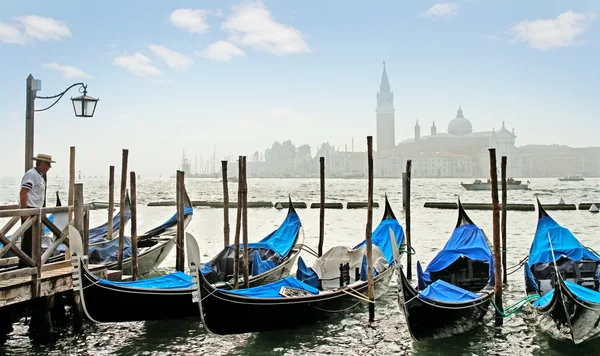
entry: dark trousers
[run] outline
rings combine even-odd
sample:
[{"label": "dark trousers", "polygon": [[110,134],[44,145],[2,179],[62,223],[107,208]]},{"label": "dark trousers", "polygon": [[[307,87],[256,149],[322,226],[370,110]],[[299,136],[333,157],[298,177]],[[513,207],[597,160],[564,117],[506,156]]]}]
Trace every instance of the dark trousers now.
[{"label": "dark trousers", "polygon": [[[32,238],[33,226],[26,230],[21,240],[21,249],[27,256],[31,257],[32,255]],[[19,260],[19,268],[28,267],[23,261]],[[25,222],[23,220],[22,224]]]}]

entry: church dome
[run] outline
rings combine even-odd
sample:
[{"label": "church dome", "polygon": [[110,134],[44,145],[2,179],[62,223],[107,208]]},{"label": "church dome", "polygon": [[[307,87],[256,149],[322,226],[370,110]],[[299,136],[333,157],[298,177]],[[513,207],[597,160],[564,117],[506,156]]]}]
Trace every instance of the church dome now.
[{"label": "church dome", "polygon": [[461,107],[459,107],[456,117],[449,123],[448,129],[448,133],[455,135],[466,135],[472,133],[472,126],[469,120],[464,117]]}]

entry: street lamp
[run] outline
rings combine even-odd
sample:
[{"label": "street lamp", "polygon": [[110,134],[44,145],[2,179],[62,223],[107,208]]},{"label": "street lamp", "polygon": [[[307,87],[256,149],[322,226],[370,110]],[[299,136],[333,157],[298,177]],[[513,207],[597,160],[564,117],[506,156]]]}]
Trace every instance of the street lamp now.
[{"label": "street lamp", "polygon": [[[70,86],[57,95],[45,97],[41,96],[37,96],[37,92],[41,90],[41,80],[35,80],[31,74],[27,77],[26,106],[25,161],[25,172],[33,167],[32,157],[34,156],[34,112],[38,112],[45,111],[51,108],[71,89],[78,86],[79,91],[82,95],[71,99],[74,111],[76,117],[83,117],[90,118],[94,115],[98,99],[87,95],[87,86],[83,83],[76,83]],[[35,99],[57,99],[49,106],[42,109],[35,109]]]}]

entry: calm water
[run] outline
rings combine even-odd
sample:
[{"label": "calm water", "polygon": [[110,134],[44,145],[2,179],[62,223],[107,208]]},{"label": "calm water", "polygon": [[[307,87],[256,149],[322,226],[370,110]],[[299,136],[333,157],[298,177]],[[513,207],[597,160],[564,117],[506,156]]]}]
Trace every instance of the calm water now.
[{"label": "calm water", "polygon": [[[83,334],[74,334],[69,326],[55,328],[56,341],[43,346],[30,342],[25,321],[18,323],[9,339],[0,349],[0,354],[127,354],[294,355],[318,354],[341,355],[395,354],[434,355],[555,355],[598,354],[599,342],[577,346],[553,341],[536,331],[526,314],[521,313],[505,320],[504,328],[494,328],[490,313],[483,327],[467,335],[428,342],[413,343],[406,329],[404,318],[397,305],[395,279],[387,294],[376,305],[376,322],[368,326],[366,307],[311,327],[265,333],[218,337],[205,334],[197,320],[93,325],[88,323]],[[463,202],[490,202],[490,192],[467,192],[459,185],[460,180],[415,179],[412,186],[412,237],[417,259],[426,264],[444,244],[452,231],[456,221],[456,211],[423,209],[424,201],[454,201],[459,193]],[[534,203],[534,194],[538,194],[543,203],[557,203],[561,197],[568,203],[600,201],[600,179],[589,179],[583,182],[560,182],[556,179],[530,179],[532,191],[509,191],[509,202]],[[251,179],[248,183],[248,200],[286,200],[289,193],[295,201],[319,202],[319,183],[317,179]],[[159,224],[174,213],[174,207],[145,207],[146,202],[157,200],[174,200],[175,179],[147,179],[141,178],[138,184],[138,225],[140,230],[147,230]],[[366,210],[326,210],[325,248],[341,244],[351,246],[365,238]],[[187,230],[199,240],[202,256],[207,260],[222,248],[223,214],[220,209],[195,209],[195,215]],[[526,255],[535,230],[537,212],[508,212],[508,266],[516,264]],[[557,211],[550,214],[560,223],[570,228],[585,245],[599,249],[600,216],[583,211]],[[329,179],[326,188],[327,201],[366,201],[367,180]],[[249,239],[257,240],[277,227],[285,217],[285,212],[272,209],[249,209]],[[392,205],[403,226],[404,216],[401,210],[401,181],[392,179],[375,179],[375,200],[382,204],[386,192]],[[192,200],[222,200],[222,184],[217,180],[187,179],[186,185]],[[303,209],[298,211],[304,227],[307,245],[315,249],[318,241],[319,210]],[[86,201],[107,201],[107,179],[83,179]],[[504,302],[506,306],[522,298],[522,270],[510,276]],[[19,179],[0,179],[0,204],[15,201]],[[468,211],[470,217],[491,236],[491,211]],[[66,180],[50,177],[49,192],[59,190],[66,203]],[[92,211],[90,226],[106,221],[106,210]],[[161,273],[174,268],[174,252],[161,266]],[[384,209],[374,209],[374,219],[379,219]],[[314,256],[303,254],[309,266],[314,260]],[[234,182],[229,188],[234,199],[237,186]],[[233,227],[236,212],[232,208],[230,215]],[[54,205],[54,198],[49,198],[49,205]]]}]

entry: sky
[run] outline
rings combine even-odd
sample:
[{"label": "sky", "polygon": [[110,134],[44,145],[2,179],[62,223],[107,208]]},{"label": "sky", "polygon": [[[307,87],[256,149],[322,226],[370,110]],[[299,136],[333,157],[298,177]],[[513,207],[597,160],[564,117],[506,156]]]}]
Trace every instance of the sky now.
[{"label": "sky", "polygon": [[[489,131],[504,124],[517,135],[517,146],[529,144],[562,144],[577,147],[598,145],[600,81],[600,2],[593,0],[557,0],[505,1],[471,0],[444,2],[420,0],[340,1],[301,0],[229,1],[224,0],[147,2],[142,0],[89,2],[32,0],[24,1],[3,0],[0,10],[0,150],[3,154],[0,176],[20,176],[24,168],[25,80],[30,73],[43,84],[39,96],[56,95],[75,82],[88,84],[88,95],[101,99],[93,119],[75,118],[69,98],[80,95],[74,88],[52,109],[35,114],[35,152],[50,154],[58,161],[51,174],[67,176],[70,146],[76,146],[77,169],[85,175],[107,175],[109,165],[120,166],[122,148],[129,149],[129,168],[144,176],[172,175],[178,169],[184,148],[188,157],[212,156],[215,147],[217,159],[262,152],[275,141],[291,140],[297,145],[310,144],[313,148],[326,141],[343,150],[354,140],[354,151],[366,150],[366,136],[375,134],[375,107],[383,60],[395,95],[396,142],[412,137],[416,119],[426,134],[433,120],[443,133],[460,105],[476,131]],[[37,110],[50,105],[52,101],[36,99]]]}]

